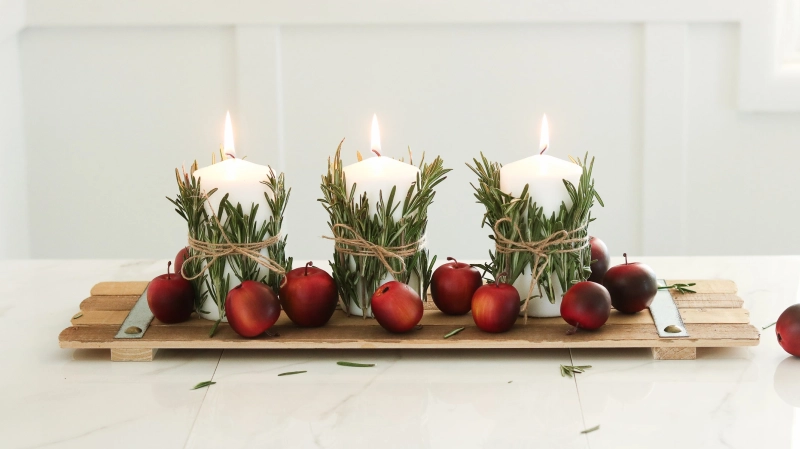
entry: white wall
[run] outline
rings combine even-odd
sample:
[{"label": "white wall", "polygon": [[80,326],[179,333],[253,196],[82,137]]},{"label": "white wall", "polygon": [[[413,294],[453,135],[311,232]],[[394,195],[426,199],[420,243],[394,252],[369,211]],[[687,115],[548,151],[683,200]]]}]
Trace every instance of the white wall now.
[{"label": "white wall", "polygon": [[800,83],[781,71],[776,81],[741,60],[774,40],[748,10],[752,2],[673,2],[671,8],[660,8],[661,2],[603,3],[583,2],[583,10],[545,1],[492,10],[478,0],[462,3],[459,13],[393,2],[360,10],[358,0],[323,14],[315,2],[250,4],[225,14],[205,4],[191,14],[168,2],[119,3],[122,12],[97,8],[92,1],[27,1],[26,25],[8,54],[19,52],[21,83],[0,76],[0,92],[11,92],[22,106],[7,117],[24,125],[24,132],[7,132],[24,150],[28,170],[13,170],[16,182],[27,182],[27,194],[13,200],[29,203],[30,238],[13,236],[0,225],[0,241],[29,246],[29,252],[0,246],[0,257],[170,257],[182,244],[185,227],[163,196],[175,194],[173,168],[196,158],[203,166],[220,143],[224,110],[232,109],[238,150],[251,160],[284,169],[293,190],[287,220],[291,253],[299,259],[328,258],[331,248],[319,198],[319,180],[339,140],[345,136],[344,162],[354,162],[356,149],[366,154],[371,113],[379,115],[385,152],[400,158],[409,144],[415,155],[442,155],[453,171],[441,188],[431,211],[430,248],[442,257],[483,258],[490,245],[468,183],[475,178],[463,164],[482,152],[504,163],[532,154],[538,143],[538,122],[545,111],[551,122],[552,155],[596,155],[596,180],[607,207],[598,209],[591,233],[605,239],[614,253],[679,254],[783,254],[800,252],[800,239],[792,238],[800,207],[790,199],[800,183],[794,173],[800,158],[800,103],[790,101]]}]

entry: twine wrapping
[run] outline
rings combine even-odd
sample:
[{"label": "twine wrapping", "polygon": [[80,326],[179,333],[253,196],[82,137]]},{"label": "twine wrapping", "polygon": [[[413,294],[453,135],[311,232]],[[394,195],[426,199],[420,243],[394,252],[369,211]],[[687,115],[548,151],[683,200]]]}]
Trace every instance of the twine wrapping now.
[{"label": "twine wrapping", "polygon": [[[414,242],[398,246],[390,247],[385,247],[371,242],[365,239],[353,228],[345,224],[340,223],[332,226],[333,237],[323,236],[323,238],[334,241],[336,250],[341,253],[356,256],[374,257],[378,258],[387,271],[393,275],[397,275],[406,271],[406,267],[404,258],[409,257],[418,252],[420,247],[424,245],[425,241],[424,237]],[[399,261],[401,269],[396,271],[389,262],[392,259]],[[345,233],[348,233],[350,237],[346,237]]]},{"label": "twine wrapping", "polygon": [[[494,228],[497,253],[507,254],[525,252],[533,254],[533,260],[531,273],[532,277],[528,294],[521,308],[524,312],[524,322],[527,323],[527,308],[530,299],[541,275],[548,264],[551,256],[555,254],[576,253],[590,246],[589,236],[576,237],[577,234],[589,227],[587,223],[571,231],[561,230],[556,232],[541,240],[535,241],[524,241],[520,242],[509,239],[501,233],[499,228],[501,223],[508,222],[513,224],[515,231],[521,238],[522,234],[518,225],[512,222],[511,218],[505,217],[495,223]],[[580,245],[566,248],[561,245],[573,245],[580,244]],[[541,264],[539,259],[543,259]]]},{"label": "twine wrapping", "polygon": [[[285,274],[285,269],[276,261],[260,253],[261,250],[277,244],[281,239],[281,235],[279,234],[262,241],[246,243],[235,243],[229,238],[213,209],[209,203],[209,208],[213,218],[225,242],[215,243],[199,240],[188,235],[188,246],[197,253],[185,259],[181,269],[181,274],[188,280],[194,280],[201,276],[220,258],[235,255],[246,257],[280,276]],[[186,277],[185,270],[189,261],[196,259],[204,259],[209,257],[211,258],[202,269],[195,275],[191,277]],[[204,202],[208,202],[209,198],[205,193],[201,196]]]}]

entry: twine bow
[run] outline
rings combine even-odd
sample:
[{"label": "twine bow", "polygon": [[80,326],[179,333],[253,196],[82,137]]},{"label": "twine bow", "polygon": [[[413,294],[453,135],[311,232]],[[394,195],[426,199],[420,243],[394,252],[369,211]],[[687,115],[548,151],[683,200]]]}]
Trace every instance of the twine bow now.
[{"label": "twine bow", "polygon": [[[219,258],[235,255],[246,257],[280,276],[285,274],[285,269],[277,262],[259,252],[278,243],[281,239],[280,233],[265,240],[256,242],[240,243],[233,242],[228,236],[209,202],[209,208],[213,218],[225,242],[214,243],[200,240],[188,235],[188,246],[197,253],[185,259],[180,273],[188,280],[192,280],[202,276]],[[189,261],[197,259],[203,259],[207,257],[211,258],[202,269],[195,275],[190,277],[186,276],[185,271]],[[203,201],[208,203],[209,197],[204,193],[202,197]]]},{"label": "twine bow", "polygon": [[[512,222],[511,217],[504,217],[495,223],[494,228],[497,253],[507,254],[525,252],[533,254],[532,277],[528,294],[521,309],[525,311],[523,322],[527,323],[527,307],[536,285],[549,262],[551,256],[555,254],[576,253],[588,247],[589,243],[589,236],[577,237],[578,233],[587,228],[588,223],[570,231],[560,230],[551,234],[542,240],[534,241],[515,241],[508,238],[500,232],[500,224],[506,222],[512,223],[516,234],[522,237],[521,231],[518,225]],[[572,246],[579,243],[579,246]]]},{"label": "twine bow", "polygon": [[[332,226],[333,237],[323,236],[323,238],[334,241],[336,250],[341,253],[356,256],[377,257],[387,271],[393,275],[397,275],[406,271],[406,266],[404,258],[414,255],[425,242],[424,237],[414,242],[402,245],[391,247],[382,246],[371,242],[365,239],[353,228],[345,224],[340,223]],[[396,271],[389,262],[392,258],[400,263],[401,269]],[[346,232],[350,237],[345,236]]]}]

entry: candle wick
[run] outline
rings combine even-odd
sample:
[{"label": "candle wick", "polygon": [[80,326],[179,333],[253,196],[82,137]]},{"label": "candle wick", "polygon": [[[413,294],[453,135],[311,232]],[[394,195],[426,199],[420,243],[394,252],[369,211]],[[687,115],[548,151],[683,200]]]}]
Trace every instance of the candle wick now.
[{"label": "candle wick", "polygon": [[236,159],[236,155],[233,153],[226,152],[226,154],[225,152],[226,156],[230,157],[228,158]]},{"label": "candle wick", "polygon": [[378,156],[382,156],[380,152],[378,150],[374,149],[370,150]]},{"label": "candle wick", "polygon": [[548,145],[545,145],[542,149],[539,154],[541,155],[548,149]]}]

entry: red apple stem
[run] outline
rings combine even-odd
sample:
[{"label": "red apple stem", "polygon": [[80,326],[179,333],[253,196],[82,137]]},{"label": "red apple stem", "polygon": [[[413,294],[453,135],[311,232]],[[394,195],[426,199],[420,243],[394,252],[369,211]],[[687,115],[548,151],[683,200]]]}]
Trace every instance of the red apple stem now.
[{"label": "red apple stem", "polygon": [[450,261],[455,262],[453,263],[458,263],[458,262],[455,258],[451,257],[447,257],[447,260]]},{"label": "red apple stem", "polygon": [[169,281],[170,277],[170,270],[172,263],[172,261],[168,261],[167,278]]},{"label": "red apple stem", "polygon": [[500,278],[505,278],[507,281],[508,276],[508,272],[506,271],[504,271],[498,275],[495,280],[495,286],[499,288],[499,284]]},{"label": "red apple stem", "polygon": [[305,264],[305,267],[304,276],[307,276],[308,274],[308,268],[313,266],[313,262],[311,261],[309,261],[309,262]]},{"label": "red apple stem", "polygon": [[623,253],[624,259],[625,259],[625,263],[626,265],[628,264],[627,253]]}]

